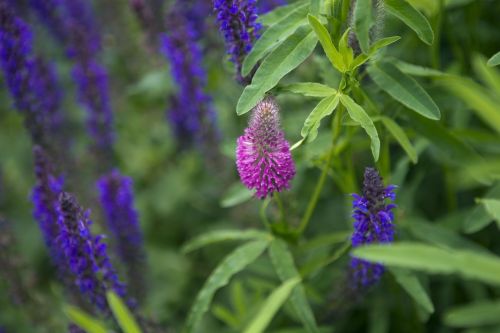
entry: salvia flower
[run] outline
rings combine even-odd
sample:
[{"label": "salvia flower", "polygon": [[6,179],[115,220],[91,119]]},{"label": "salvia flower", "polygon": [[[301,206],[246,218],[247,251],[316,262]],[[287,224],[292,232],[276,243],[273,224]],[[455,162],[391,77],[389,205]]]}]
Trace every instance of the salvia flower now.
[{"label": "salvia flower", "polygon": [[172,75],[177,85],[177,94],[170,96],[170,108],[168,112],[168,117],[178,141],[185,146],[195,143],[210,142],[217,141],[218,131],[216,127],[216,115],[213,108],[211,97],[204,92],[206,85],[206,73],[202,66],[202,56],[200,48],[196,41],[197,35],[182,9],[181,3],[176,3],[169,11],[166,18],[167,33],[162,37],[162,50],[170,64]]},{"label": "salvia flower", "polygon": [[138,219],[138,215],[134,207],[133,187],[132,178],[121,175],[119,171],[114,170],[100,178],[97,184],[100,194],[100,202],[105,214],[107,224],[114,236],[118,255],[126,267],[128,278],[128,286],[131,293],[138,297],[143,295],[144,258],[143,238]]},{"label": "salvia flower", "polygon": [[35,171],[36,180],[36,184],[32,192],[32,199],[34,206],[33,214],[35,219],[38,223],[43,235],[47,247],[55,265],[59,264],[60,253],[57,246],[56,241],[59,234],[58,216],[59,196],[63,189],[63,178],[54,176],[54,170],[48,156],[40,146],[34,146],[33,151]]},{"label": "salvia flower", "polygon": [[60,232],[57,242],[63,257],[65,264],[71,275],[74,285],[78,290],[87,300],[101,311],[109,312],[105,294],[107,290],[111,290],[121,296],[125,296],[125,286],[120,282],[108,256],[106,245],[103,241],[103,235],[93,236],[90,230],[91,222],[88,211],[84,211],[73,196],[64,192],[59,195],[59,216],[58,221]]},{"label": "salvia flower", "polygon": [[74,63],[73,78],[77,86],[78,100],[87,112],[87,129],[93,141],[94,151],[101,157],[101,161],[109,161],[113,148],[114,137],[113,126],[113,117],[110,103],[107,71],[97,60],[102,43],[100,33],[97,27],[90,2],[86,0],[31,0],[30,4],[47,27],[65,48],[68,56]]},{"label": "salvia flower", "polygon": [[230,56],[230,60],[235,64],[237,80],[241,83],[248,83],[249,79],[242,77],[241,72],[242,65],[244,58],[251,50],[255,41],[259,36],[260,24],[256,22],[257,18],[256,0],[214,0],[214,9],[217,15],[217,20],[219,23],[220,30],[224,37],[226,44],[227,52]]},{"label": "salvia flower", "polygon": [[[354,230],[351,240],[353,248],[366,244],[379,243],[389,243],[393,241],[394,235],[394,227],[393,223],[394,217],[392,210],[395,206],[393,203],[385,204],[388,198],[391,202],[395,200],[394,186],[392,185],[385,187],[382,179],[378,172],[373,168],[366,168],[364,176],[363,189],[362,195],[353,194],[353,206]],[[368,287],[379,281],[384,271],[383,265],[377,263],[373,263],[354,257],[351,261],[351,272],[353,276],[353,287]]]},{"label": "salvia flower", "polygon": [[242,183],[250,189],[256,190],[256,196],[262,199],[275,192],[279,192],[290,187],[290,182],[295,174],[295,166],[292,158],[289,144],[285,138],[284,133],[280,128],[279,111],[278,106],[272,98],[267,98],[262,101],[254,108],[248,128],[246,128],[243,136],[239,137],[237,141],[236,158],[237,167]]},{"label": "salvia flower", "polygon": [[26,127],[30,133],[34,142],[45,146],[49,145],[50,139],[55,139],[54,133],[60,133],[63,119],[60,107],[61,95],[54,68],[42,59],[34,54],[33,49],[32,34],[28,25],[21,19],[16,16],[14,11],[5,0],[0,0],[0,64],[4,73],[6,83],[13,98],[16,109],[24,115]]}]

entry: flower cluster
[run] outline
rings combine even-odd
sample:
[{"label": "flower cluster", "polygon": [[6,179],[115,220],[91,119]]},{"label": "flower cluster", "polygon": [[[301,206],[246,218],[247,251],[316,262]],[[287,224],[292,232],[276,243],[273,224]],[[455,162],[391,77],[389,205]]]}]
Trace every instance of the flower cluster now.
[{"label": "flower cluster", "polygon": [[101,177],[97,184],[100,194],[100,201],[105,213],[108,228],[113,232],[118,254],[122,261],[126,266],[128,278],[128,286],[131,293],[138,297],[143,296],[143,287],[144,261],[145,257],[144,253],[142,232],[141,231],[136,210],[134,209],[133,186],[132,179],[122,175],[116,170],[110,173]]},{"label": "flower cluster", "polygon": [[242,65],[245,55],[249,53],[252,48],[255,41],[259,36],[260,24],[256,22],[257,18],[256,0],[214,0],[214,10],[216,11],[221,33],[223,34],[226,44],[227,52],[230,56],[230,60],[235,64],[237,80],[241,83],[248,83],[250,78],[246,78],[242,77],[241,72]]},{"label": "flower cluster", "polygon": [[[28,25],[21,19],[16,16],[14,11],[5,0],[0,0],[0,64],[4,73],[8,88],[13,98],[16,109],[25,115],[25,124],[31,135],[33,141],[44,146],[48,146],[50,139],[54,139],[54,133],[60,133],[63,121],[60,108],[61,100],[61,95],[54,68],[41,58],[36,56],[33,51],[32,34]],[[49,132],[53,137],[49,138]]]},{"label": "flower cluster", "polygon": [[[388,243],[393,241],[394,235],[393,215],[392,210],[396,206],[393,204],[386,204],[386,199],[395,200],[394,185],[385,187],[382,179],[378,172],[373,168],[366,168],[364,176],[363,191],[362,196],[353,193],[353,204],[354,232],[351,238],[352,246],[357,247],[365,244],[378,243]],[[384,272],[384,268],[381,264],[373,263],[354,257],[351,261],[351,272],[353,276],[353,287],[368,287],[378,282]]]},{"label": "flower cluster", "polygon": [[168,117],[178,141],[184,145],[188,145],[194,142],[209,142],[217,139],[216,117],[210,96],[204,92],[206,84],[206,73],[202,66],[202,56],[200,48],[196,41],[197,35],[190,21],[185,15],[181,8],[180,3],[176,3],[169,11],[166,18],[167,33],[162,37],[162,50],[171,65],[172,75],[178,87],[178,92],[170,97],[170,108],[168,112]]},{"label": "flower cluster", "polygon": [[80,103],[87,110],[87,128],[93,140],[95,151],[106,159],[110,156],[114,139],[113,124],[113,117],[110,103],[107,72],[104,67],[100,65],[97,59],[101,46],[101,40],[89,2],[85,0],[31,0],[30,3],[32,7],[38,14],[42,21],[54,35],[64,46],[69,57],[74,60],[73,77],[77,85],[78,98]]},{"label": "flower cluster", "polygon": [[78,288],[81,294],[92,304],[102,311],[108,312],[109,310],[105,294],[107,290],[112,290],[120,296],[125,296],[125,287],[118,279],[116,272],[112,266],[107,253],[107,248],[102,235],[94,236],[89,229],[92,223],[89,218],[89,213],[84,211],[79,205],[73,196],[63,191],[59,197],[59,212],[58,223],[60,231],[57,241],[60,250],[64,261],[65,268],[69,269],[73,282]]},{"label": "flower cluster", "polygon": [[53,167],[45,151],[39,146],[34,146],[33,151],[35,170],[35,174],[37,182],[32,193],[32,200],[34,204],[34,218],[38,223],[43,235],[46,245],[48,248],[54,264],[59,265],[60,254],[55,241],[59,234],[59,227],[57,222],[58,216],[58,198],[63,189],[63,178],[53,176]]},{"label": "flower cluster", "polygon": [[242,182],[250,189],[255,189],[257,197],[262,199],[269,195],[289,188],[290,182],[295,174],[295,166],[292,158],[289,144],[285,138],[280,126],[278,106],[272,98],[266,98],[255,107],[248,127],[245,131],[244,135],[238,138],[237,143],[236,158],[237,168]]}]

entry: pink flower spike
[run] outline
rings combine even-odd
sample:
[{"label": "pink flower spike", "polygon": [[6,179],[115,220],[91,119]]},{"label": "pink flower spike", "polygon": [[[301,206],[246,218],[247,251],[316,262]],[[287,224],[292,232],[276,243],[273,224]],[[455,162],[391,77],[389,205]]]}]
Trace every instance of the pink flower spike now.
[{"label": "pink flower spike", "polygon": [[237,168],[242,182],[247,188],[256,190],[255,195],[261,199],[271,195],[275,192],[280,192],[284,189],[290,189],[290,182],[295,174],[295,166],[291,155],[289,143],[286,140],[283,132],[280,127],[279,112],[278,106],[273,98],[269,97],[260,102],[253,110],[251,119],[248,126],[245,130],[244,135],[238,138],[237,142],[236,157]]}]

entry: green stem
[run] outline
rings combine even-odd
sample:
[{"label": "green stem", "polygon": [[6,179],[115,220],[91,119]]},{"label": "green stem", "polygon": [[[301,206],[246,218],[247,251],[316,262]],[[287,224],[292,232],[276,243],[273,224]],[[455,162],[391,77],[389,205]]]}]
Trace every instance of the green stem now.
[{"label": "green stem", "polygon": [[[275,192],[273,196],[278,206],[280,213],[279,223],[280,222],[285,223],[285,221],[284,208],[283,203],[278,192]],[[287,227],[287,225],[284,226]]]},{"label": "green stem", "polygon": [[304,215],[296,231],[296,235],[301,235],[304,231],[309,223],[318,202],[321,193],[328,175],[328,173],[332,159],[334,155],[335,148],[335,144],[340,136],[343,109],[341,105],[339,105],[333,121],[333,136],[332,145],[329,150],[326,159],[325,163],[323,167],[321,175],[317,183],[312,196],[309,202]]},{"label": "green stem", "polygon": [[262,204],[260,210],[260,216],[264,224],[269,231],[272,231],[272,227],[267,217],[267,213],[266,212],[267,208],[270,203],[271,202],[269,198],[266,198]]}]

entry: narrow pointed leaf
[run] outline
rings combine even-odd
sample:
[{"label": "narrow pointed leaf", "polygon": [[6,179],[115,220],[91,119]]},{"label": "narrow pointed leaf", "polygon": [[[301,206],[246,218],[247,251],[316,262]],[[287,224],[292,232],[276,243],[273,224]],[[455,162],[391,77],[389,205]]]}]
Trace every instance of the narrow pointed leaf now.
[{"label": "narrow pointed leaf", "polygon": [[118,295],[110,291],[106,293],[106,298],[116,320],[124,333],[141,333],[141,330],[135,319],[131,313],[128,308],[118,296]]},{"label": "narrow pointed leaf", "polygon": [[271,89],[286,75],[302,63],[312,52],[317,44],[317,40],[316,36],[309,26],[305,26],[299,28],[295,33],[288,37],[285,41],[266,57],[256,72],[253,78],[252,83],[245,88],[239,99],[236,110],[238,115],[244,114],[249,111],[260,101],[264,98],[265,93]]},{"label": "narrow pointed leaf", "polygon": [[500,258],[493,255],[466,250],[455,250],[445,249],[419,243],[404,242],[387,245],[370,245],[358,248],[352,251],[354,256],[359,257],[372,262],[380,262],[386,265],[411,269],[420,270],[430,273],[447,274],[459,274],[467,278],[478,280],[491,285],[500,285]]},{"label": "narrow pointed leaf", "polygon": [[[464,231],[467,233],[473,233],[478,231],[490,224],[493,220],[483,204],[478,204],[465,220],[464,223]],[[500,184],[497,184],[490,189],[483,198],[492,199],[496,199],[500,200]]]},{"label": "narrow pointed leaf", "polygon": [[481,199],[479,202],[483,205],[488,213],[491,217],[492,219],[496,221],[499,227],[500,227],[500,200],[496,199]]},{"label": "narrow pointed leaf", "polygon": [[449,326],[456,327],[475,327],[487,325],[500,325],[500,300],[495,301],[483,301],[469,304],[451,309],[444,315],[444,323]]},{"label": "narrow pointed leaf", "polygon": [[257,240],[259,239],[264,240],[270,238],[269,234],[259,230],[246,229],[248,230],[219,230],[208,232],[196,237],[183,246],[182,251],[184,253],[188,253],[206,246],[216,243],[225,241],[248,240]]},{"label": "narrow pointed leaf", "polygon": [[372,120],[361,106],[359,105],[347,95],[341,95],[340,98],[341,103],[345,106],[351,119],[359,124],[366,132],[370,138],[371,142],[371,150],[375,161],[377,161],[379,157],[380,147],[380,140],[375,126]]},{"label": "narrow pointed leaf", "polygon": [[500,65],[500,52],[499,52],[495,54],[488,60],[487,65],[491,67]]},{"label": "narrow pointed leaf", "polygon": [[354,60],[351,65],[351,69],[353,70],[357,68],[363,64],[376,54],[378,50],[387,46],[401,39],[399,36],[393,36],[389,37],[383,38],[374,43],[370,48],[368,54],[361,54],[357,56]]},{"label": "narrow pointed leaf", "polygon": [[374,23],[372,12],[372,0],[359,0],[355,2],[354,15],[354,30],[356,34],[360,47],[363,53],[367,54],[369,52],[370,36],[370,30]]},{"label": "narrow pointed leaf", "polygon": [[438,107],[432,99],[422,87],[412,78],[403,73],[394,65],[388,62],[372,63],[367,69],[370,76],[379,87],[386,92],[393,98],[409,108],[427,118],[436,120],[440,119],[440,111]]},{"label": "narrow pointed leaf", "polygon": [[384,0],[384,7],[387,12],[393,15],[400,20],[417,33],[418,37],[424,42],[429,45],[433,44],[434,35],[431,26],[426,17],[413,7],[405,0]]},{"label": "narrow pointed leaf", "polygon": [[417,153],[415,149],[409,140],[406,134],[402,128],[395,122],[391,119],[387,117],[382,117],[381,120],[384,125],[391,134],[398,142],[407,154],[412,162],[415,164],[418,162],[418,157]]},{"label": "narrow pointed leaf", "polygon": [[419,280],[415,274],[409,271],[403,269],[397,268],[391,268],[390,271],[394,276],[399,285],[410,295],[419,306],[428,313],[431,314],[434,312],[434,307],[432,302],[429,296],[426,291],[421,284]]},{"label": "narrow pointed leaf", "polygon": [[476,114],[480,118],[484,121],[484,123],[499,133],[500,133],[500,110],[498,107],[498,102],[490,96],[487,90],[475,82],[470,79],[456,76],[443,77],[438,81],[441,85],[467,104]]},{"label": "narrow pointed leaf", "polygon": [[221,207],[226,208],[232,207],[240,204],[249,200],[253,197],[253,193],[240,182],[239,181],[230,186],[224,195],[220,202]]},{"label": "narrow pointed leaf", "polygon": [[318,129],[320,125],[321,120],[326,117],[330,115],[334,111],[337,106],[339,102],[339,95],[335,94],[325,98],[319,102],[309,115],[305,121],[303,126],[301,132],[302,137],[307,138],[309,143],[315,140],[318,134]]},{"label": "narrow pointed leaf", "polygon": [[239,247],[227,256],[224,259],[209,277],[198,294],[188,316],[186,324],[186,331],[190,333],[197,331],[203,316],[207,311],[212,300],[217,290],[224,286],[228,283],[232,276],[241,271],[260,256],[265,250],[269,244],[269,240],[255,240]]},{"label": "narrow pointed leaf", "polygon": [[[300,278],[300,275],[295,265],[292,254],[290,252],[286,243],[280,239],[274,239],[271,243],[269,251],[271,261],[280,279],[284,281],[295,278]],[[298,317],[300,319],[308,333],[318,333],[319,329],[309,303],[306,296],[305,290],[302,284],[299,284],[293,291],[290,299],[292,306]]]},{"label": "narrow pointed leaf", "polygon": [[330,96],[336,94],[337,90],[326,85],[318,83],[310,82],[305,82],[303,83],[295,83],[287,85],[282,88],[283,90],[302,95],[310,97],[321,97],[321,98]]},{"label": "narrow pointed leaf", "polygon": [[108,331],[106,327],[99,321],[93,318],[88,314],[82,311],[75,307],[71,306],[65,306],[64,311],[70,320],[78,326],[83,329],[88,333],[107,333]]},{"label": "narrow pointed leaf", "polygon": [[290,295],[294,287],[300,282],[300,278],[293,278],[286,281],[279,287],[275,290],[272,293],[261,307],[258,313],[245,330],[244,333],[262,333],[267,327],[271,321],[274,316],[286,301]]},{"label": "narrow pointed leaf", "polygon": [[330,60],[331,64],[341,72],[346,72],[346,67],[344,63],[342,55],[340,53],[334,45],[332,40],[328,31],[325,27],[319,20],[319,19],[312,15],[308,15],[309,24],[313,29],[328,59]]},{"label": "narrow pointed leaf", "polygon": [[263,58],[268,52],[278,45],[295,31],[299,26],[307,23],[305,18],[309,10],[309,4],[304,3],[288,12],[277,20],[268,28],[265,31],[254,44],[250,52],[244,60],[242,68],[242,75],[247,76],[252,70],[259,60]]}]

